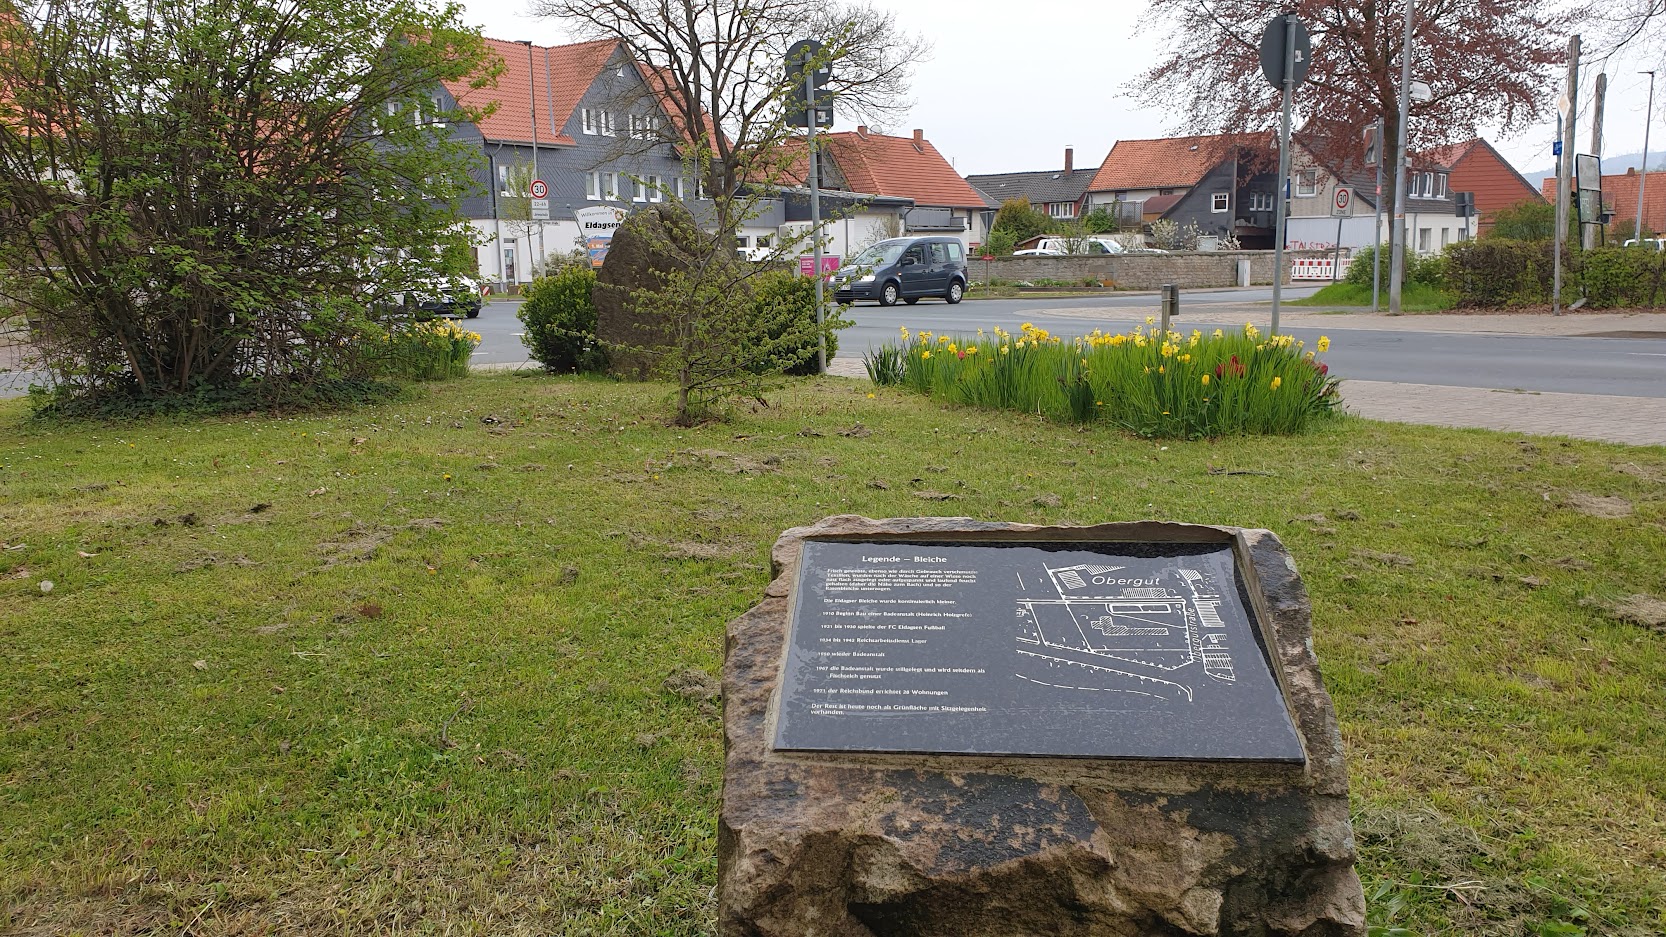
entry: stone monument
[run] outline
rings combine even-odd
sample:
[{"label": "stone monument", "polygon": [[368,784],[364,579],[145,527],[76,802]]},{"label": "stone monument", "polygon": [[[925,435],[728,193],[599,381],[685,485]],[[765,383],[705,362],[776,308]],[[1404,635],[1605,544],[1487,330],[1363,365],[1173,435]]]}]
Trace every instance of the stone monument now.
[{"label": "stone monument", "polygon": [[723,685],[726,762],[719,830],[720,932],[735,937],[1014,937],[1018,935],[1223,935],[1349,937],[1365,933],[1340,734],[1312,652],[1309,604],[1292,559],[1270,531],[1160,523],[1049,527],[948,518],[872,519],[842,515],[783,533],[772,555],[775,576],[763,602],[730,624]]}]

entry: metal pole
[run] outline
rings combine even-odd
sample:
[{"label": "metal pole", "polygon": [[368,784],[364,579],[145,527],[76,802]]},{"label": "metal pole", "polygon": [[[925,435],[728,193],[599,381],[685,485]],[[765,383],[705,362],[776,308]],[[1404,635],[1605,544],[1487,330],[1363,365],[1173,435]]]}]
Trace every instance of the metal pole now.
[{"label": "metal pole", "polygon": [[1402,291],[1407,233],[1405,229],[1406,177],[1412,37],[1415,12],[1415,0],[1407,0],[1402,55],[1402,69],[1399,92],[1396,165],[1395,170],[1395,211],[1391,234],[1391,266],[1389,284],[1389,315],[1399,315],[1402,311]]},{"label": "metal pole", "polygon": [[[1594,98],[1591,153],[1600,159],[1602,152],[1603,119],[1606,90],[1606,73],[1602,72],[1597,77]],[[1597,246],[1598,238],[1601,233],[1601,226],[1597,219],[1585,219],[1581,217],[1581,243],[1583,249],[1590,250]]]},{"label": "metal pole", "polygon": [[1634,236],[1639,246],[1643,246],[1643,200],[1648,170],[1647,161],[1649,153],[1649,134],[1652,122],[1652,104],[1656,71],[1651,70],[1646,72],[1650,77],[1645,123],[1645,135],[1637,201],[1637,210],[1634,228]]},{"label": "metal pole", "polygon": [[1279,164],[1279,183],[1283,190],[1278,193],[1275,226],[1275,253],[1270,334],[1278,335],[1282,285],[1285,273],[1284,259],[1291,165],[1290,146],[1292,97],[1294,84],[1295,36],[1297,19],[1293,13],[1285,16],[1285,32],[1284,73],[1282,85],[1282,110]]},{"label": "metal pole", "polygon": [[821,218],[819,198],[817,139],[817,124],[814,100],[814,73],[813,68],[814,54],[806,50],[803,70],[806,95],[806,116],[809,156],[809,184],[811,203],[816,310],[816,318],[818,329],[818,373],[825,374],[827,369],[825,332],[823,328],[824,322],[824,286],[822,268],[822,257]]},{"label": "metal pole", "polygon": [[1378,313],[1380,306],[1381,263],[1383,207],[1382,200],[1384,151],[1383,144],[1383,122],[1379,116],[1375,126],[1376,164],[1376,185],[1374,203],[1374,231],[1372,285],[1372,313]]},{"label": "metal pole", "polygon": [[1569,38],[1567,85],[1564,97],[1566,105],[1559,123],[1559,136],[1562,152],[1557,162],[1557,182],[1556,229],[1553,252],[1553,315],[1561,315],[1562,263],[1572,195],[1569,189],[1576,134],[1578,63],[1580,51],[1580,37],[1576,34]]},{"label": "metal pole", "polygon": [[1338,279],[1337,275],[1339,267],[1342,233],[1344,216],[1338,215],[1337,230],[1336,239],[1333,250],[1333,264],[1331,281],[1334,285]]},{"label": "metal pole", "polygon": [[[528,179],[528,186],[535,179],[539,178],[538,167],[538,141],[533,44],[530,40],[521,40],[528,50],[529,76],[529,101],[531,108],[532,150],[532,179]],[[538,275],[539,265],[543,252],[543,224],[539,221],[538,228],[539,256],[529,259],[529,269],[535,279]],[[533,240],[529,230],[528,247],[532,248]],[[529,200],[529,224],[532,220],[532,210]],[[530,199],[531,194],[529,190],[525,195]]]}]

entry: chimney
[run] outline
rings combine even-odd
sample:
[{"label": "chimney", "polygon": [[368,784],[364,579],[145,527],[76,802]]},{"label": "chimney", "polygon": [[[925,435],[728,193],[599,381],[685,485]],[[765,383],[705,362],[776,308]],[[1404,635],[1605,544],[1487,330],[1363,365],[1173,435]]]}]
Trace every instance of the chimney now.
[{"label": "chimney", "polygon": [[1073,147],[1066,147],[1064,151],[1064,174],[1069,175],[1073,170]]},{"label": "chimney", "polygon": [[922,129],[913,129],[913,139],[916,144],[920,144],[924,142],[923,131]]},{"label": "chimney", "polygon": [[1630,176],[1638,174],[1636,167],[1628,167],[1626,175]]}]

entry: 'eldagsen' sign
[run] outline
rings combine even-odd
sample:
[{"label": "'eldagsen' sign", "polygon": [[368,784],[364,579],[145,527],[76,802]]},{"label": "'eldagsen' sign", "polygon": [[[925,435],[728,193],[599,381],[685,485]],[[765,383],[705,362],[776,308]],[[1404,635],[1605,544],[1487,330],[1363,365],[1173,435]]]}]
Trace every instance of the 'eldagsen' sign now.
[{"label": "'eldagsen' sign", "polygon": [[942,753],[1297,762],[1305,758],[1230,545],[1216,543],[922,542],[810,540],[803,546],[773,744],[783,750]]},{"label": "'eldagsen' sign", "polygon": [[613,233],[622,223],[627,213],[622,209],[609,206],[597,206],[575,210],[574,216],[593,267],[601,267],[605,259]]}]

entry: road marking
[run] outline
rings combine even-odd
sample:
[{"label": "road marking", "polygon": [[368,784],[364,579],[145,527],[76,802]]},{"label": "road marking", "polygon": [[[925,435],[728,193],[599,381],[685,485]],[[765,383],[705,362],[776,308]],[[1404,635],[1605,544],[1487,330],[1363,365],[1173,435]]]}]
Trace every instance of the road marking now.
[{"label": "road marking", "polygon": [[1627,353],[1625,354],[1636,356],[1666,357],[1666,353],[1634,353]]}]

